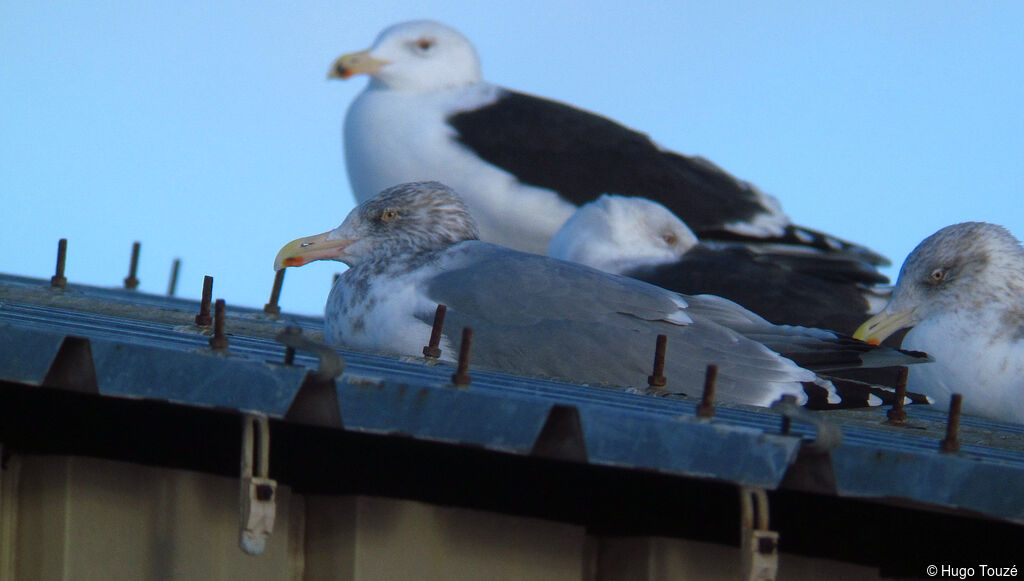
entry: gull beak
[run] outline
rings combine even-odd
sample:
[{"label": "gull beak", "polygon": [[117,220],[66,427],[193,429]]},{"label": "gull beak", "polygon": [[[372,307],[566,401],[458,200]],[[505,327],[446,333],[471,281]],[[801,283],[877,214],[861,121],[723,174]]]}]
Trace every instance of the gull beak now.
[{"label": "gull beak", "polygon": [[317,260],[330,259],[335,259],[342,255],[344,249],[356,240],[342,238],[328,239],[329,232],[316,235],[297,239],[290,242],[280,249],[275,259],[274,266],[275,271],[288,267],[298,267]]},{"label": "gull beak", "polygon": [[890,311],[887,307],[866,321],[854,332],[853,337],[871,344],[876,345],[897,331],[905,327],[912,326],[915,322],[912,318],[917,308],[898,311]]},{"label": "gull beak", "polygon": [[329,79],[335,78],[346,79],[358,74],[365,74],[374,75],[383,67],[390,63],[390,61],[375,58],[371,56],[369,50],[366,50],[357,52],[345,54],[336,59],[332,64],[328,72],[327,77]]}]

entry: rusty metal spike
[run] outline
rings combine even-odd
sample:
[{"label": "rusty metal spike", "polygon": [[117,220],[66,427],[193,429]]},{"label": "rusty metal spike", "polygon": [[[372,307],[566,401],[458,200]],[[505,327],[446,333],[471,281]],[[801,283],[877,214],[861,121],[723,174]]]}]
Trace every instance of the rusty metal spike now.
[{"label": "rusty metal spike", "polygon": [[651,389],[664,389],[667,383],[664,373],[666,348],[667,344],[667,335],[659,334],[656,340],[656,347],[653,366],[653,371],[652,375],[648,376],[648,384]]},{"label": "rusty metal spike", "polygon": [[67,247],[67,239],[63,238],[59,240],[55,275],[51,279],[51,287],[65,289],[68,281],[65,276],[66,255]]},{"label": "rusty metal spike", "polygon": [[446,305],[438,304],[435,313],[428,345],[423,347],[423,353],[426,358],[434,359],[438,359],[442,353],[438,346],[443,329],[443,325],[446,312]]},{"label": "rusty metal spike", "polygon": [[212,323],[212,318],[210,314],[211,308],[213,281],[213,277],[208,275],[204,277],[204,281],[199,314],[195,316],[195,325],[203,327],[208,326]]},{"label": "rusty metal spike", "polygon": [[168,287],[167,296],[175,296],[177,283],[181,263],[181,260],[177,258],[173,259],[172,267]]},{"label": "rusty metal spike", "polygon": [[467,386],[471,383],[471,378],[468,373],[472,338],[472,329],[468,327],[463,328],[456,373],[452,374],[452,381],[453,385],[463,387]]},{"label": "rusty metal spike", "polygon": [[141,243],[136,241],[137,242],[133,242],[129,274],[124,280],[124,287],[129,290],[134,290],[138,287],[139,281],[136,276],[139,259]]},{"label": "rusty metal spike", "polygon": [[887,410],[887,416],[888,420],[884,423],[890,425],[902,425],[905,421],[907,417],[907,413],[904,408],[904,403],[907,391],[908,368],[904,366],[898,368],[898,373],[895,386],[895,400],[891,409]]},{"label": "rusty metal spike", "polygon": [[718,368],[716,364],[709,364],[706,369],[705,382],[701,402],[698,406],[696,412],[698,417],[703,418],[709,418],[713,417],[715,413],[714,400]]},{"label": "rusty metal spike", "polygon": [[215,303],[214,316],[214,335],[209,339],[209,343],[212,349],[216,351],[223,351],[227,349],[229,343],[224,331],[226,316],[226,304],[224,299],[217,299]]},{"label": "rusty metal spike", "polygon": [[948,415],[946,435],[942,441],[940,447],[941,451],[947,453],[955,452],[959,451],[960,447],[958,436],[963,397],[961,393],[952,393]]},{"label": "rusty metal spike", "polygon": [[286,269],[282,268],[276,272],[274,281],[270,297],[269,302],[265,304],[263,311],[268,314],[273,315],[279,315],[281,310],[278,304],[283,283],[283,281]]}]

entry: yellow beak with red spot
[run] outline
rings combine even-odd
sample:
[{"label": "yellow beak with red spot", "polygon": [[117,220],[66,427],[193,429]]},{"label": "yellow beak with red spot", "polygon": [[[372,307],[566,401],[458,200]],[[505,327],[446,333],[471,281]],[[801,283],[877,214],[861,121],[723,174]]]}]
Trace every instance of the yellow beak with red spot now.
[{"label": "yellow beak with red spot", "polygon": [[876,345],[897,331],[905,327],[911,326],[916,322],[913,318],[916,308],[899,311],[890,311],[887,307],[866,321],[854,332],[853,337],[865,342]]},{"label": "yellow beak with red spot", "polygon": [[372,57],[369,50],[359,51],[360,52],[349,53],[341,56],[333,62],[328,72],[327,79],[335,78],[346,79],[359,74],[367,74],[371,75],[375,74],[383,67],[391,63],[389,61]]},{"label": "yellow beak with red spot", "polygon": [[274,270],[280,270],[286,267],[294,267],[301,266],[313,261],[327,259],[337,259],[354,240],[342,238],[328,239],[330,231],[317,235],[300,238],[290,242],[280,249],[275,259]]}]

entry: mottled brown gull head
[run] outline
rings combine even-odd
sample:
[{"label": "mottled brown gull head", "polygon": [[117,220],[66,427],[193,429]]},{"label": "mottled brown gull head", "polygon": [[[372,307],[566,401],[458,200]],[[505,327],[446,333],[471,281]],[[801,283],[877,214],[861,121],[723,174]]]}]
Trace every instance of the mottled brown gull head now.
[{"label": "mottled brown gull head", "polygon": [[337,260],[352,266],[368,260],[377,260],[442,249],[461,241],[478,239],[479,235],[476,224],[462,200],[450,187],[435,181],[403,183],[387,189],[353,209],[340,226],[328,232],[295,240],[284,246],[275,258],[275,270],[290,266],[300,266],[316,260]]},{"label": "mottled brown gull head", "polygon": [[945,315],[961,315],[995,309],[1000,305],[1024,314],[1024,250],[1017,239],[1002,226],[980,222],[966,222],[944,227],[920,243],[911,253],[902,266],[892,298],[884,310],[861,326],[856,333],[856,337],[876,344],[900,329],[913,326],[931,317]]},{"label": "mottled brown gull head", "polygon": [[962,412],[998,420],[1024,423],[1024,306],[1024,251],[1017,239],[1001,226],[977,222],[966,222],[943,228],[919,244],[904,262],[890,303],[857,330],[854,336],[875,344],[901,328],[912,327],[903,340],[903,348],[927,351],[935,362],[911,368],[907,385],[911,390],[931,396],[939,408],[947,408],[953,394],[962,394]]}]

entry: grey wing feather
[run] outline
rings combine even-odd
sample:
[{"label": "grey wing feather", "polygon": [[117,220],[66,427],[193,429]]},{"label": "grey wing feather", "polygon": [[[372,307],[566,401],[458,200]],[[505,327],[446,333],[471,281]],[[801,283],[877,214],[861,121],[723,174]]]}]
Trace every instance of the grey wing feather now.
[{"label": "grey wing feather", "polygon": [[719,394],[730,401],[766,405],[785,392],[804,398],[799,381],[815,381],[814,375],[744,336],[710,319],[675,322],[690,311],[683,296],[632,279],[609,275],[589,268],[472,241],[455,246],[439,262],[442,272],[425,281],[425,292],[432,301],[447,305],[446,336],[455,339],[463,325],[474,328],[473,361],[484,366],[512,372],[541,374],[594,384],[643,385],[651,371],[656,334],[669,335],[666,374],[679,391],[698,396],[707,364],[719,364]]},{"label": "grey wing feather", "polygon": [[813,328],[772,324],[753,313],[726,299],[711,295],[688,295],[686,299],[693,317],[706,317],[772,349],[793,360],[801,366],[819,372],[834,371],[866,367],[879,367],[900,366],[926,362],[931,359],[920,353],[875,346],[826,330]]}]

